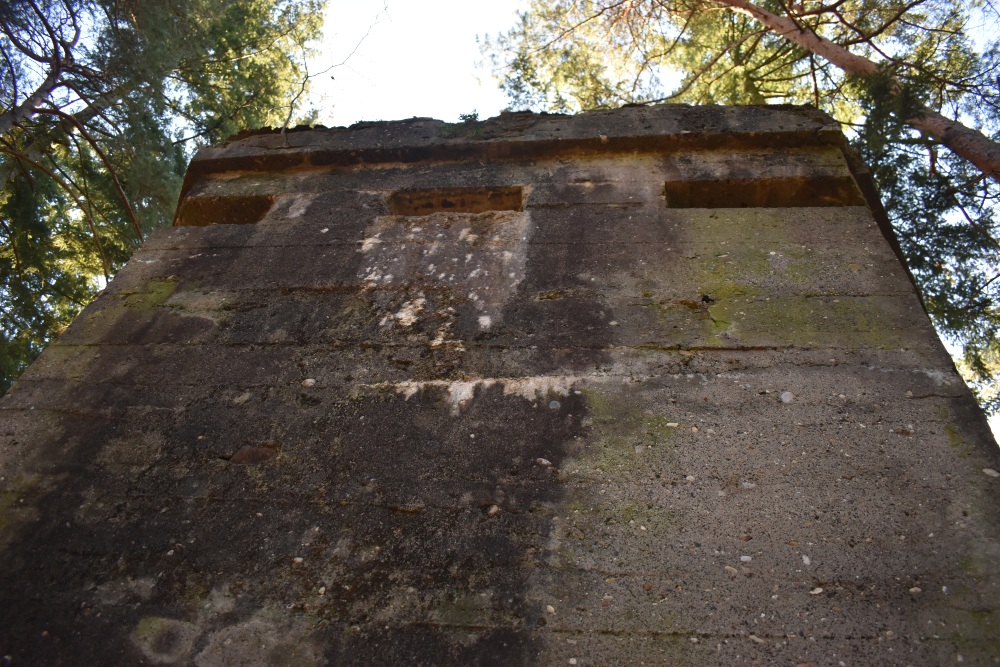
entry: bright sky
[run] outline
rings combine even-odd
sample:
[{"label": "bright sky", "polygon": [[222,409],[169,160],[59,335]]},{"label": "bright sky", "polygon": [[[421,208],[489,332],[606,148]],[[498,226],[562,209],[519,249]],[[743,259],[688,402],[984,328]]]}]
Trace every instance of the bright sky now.
[{"label": "bright sky", "polygon": [[[329,0],[323,42],[318,46],[319,54],[310,64],[310,72],[329,71],[313,80],[313,99],[320,112],[319,122],[329,126],[348,126],[360,120],[395,120],[421,116],[457,123],[460,114],[477,112],[482,119],[497,115],[508,104],[492,78],[476,39],[496,35],[515,25],[517,11],[526,9],[526,0]],[[990,422],[994,432],[1000,440],[1000,414]]]},{"label": "bright sky", "polygon": [[459,115],[477,111],[482,119],[496,115],[506,106],[505,99],[492,79],[477,42],[477,36],[495,35],[514,26],[517,10],[527,8],[525,0],[330,0],[325,23],[325,38],[319,49],[321,53],[310,65],[310,72],[316,72],[337,65],[326,74],[314,80],[314,100],[320,111],[320,122],[330,126],[346,126],[361,120],[393,120],[424,116],[456,123]]}]

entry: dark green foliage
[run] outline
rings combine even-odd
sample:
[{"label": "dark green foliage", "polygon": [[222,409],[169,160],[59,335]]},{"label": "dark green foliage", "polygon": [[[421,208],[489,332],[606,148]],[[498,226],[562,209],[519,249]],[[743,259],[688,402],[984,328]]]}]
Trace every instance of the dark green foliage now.
[{"label": "dark green foliage", "polygon": [[307,42],[319,36],[323,0],[8,0],[0,5],[0,337],[0,394],[128,258],[148,232],[171,223],[186,162],[198,144],[221,140],[244,128],[285,125],[295,113],[294,104],[308,82],[304,70]]},{"label": "dark green foliage", "polygon": [[994,385],[1000,366],[997,352],[1000,336],[1000,248],[996,240],[1000,235],[996,212],[997,184],[984,178],[973,166],[923,138],[895,119],[900,117],[874,102],[882,93],[877,86],[863,96],[872,108],[853,143],[872,170],[910,270],[920,287],[924,302],[941,336],[962,346],[959,364],[984,407],[991,412],[1000,411],[1000,398]]},{"label": "dark green foliage", "polygon": [[79,238],[79,225],[68,225],[63,229],[54,229],[48,224],[50,212],[64,206],[65,202],[51,180],[29,170],[15,175],[16,182],[10,193],[0,204],[0,230],[5,246],[0,259],[0,292],[3,298],[0,304],[0,371],[3,378],[15,378],[26,360],[34,358],[44,346],[49,334],[75,315],[90,298],[92,290],[88,280],[73,260],[71,247],[89,240]]}]

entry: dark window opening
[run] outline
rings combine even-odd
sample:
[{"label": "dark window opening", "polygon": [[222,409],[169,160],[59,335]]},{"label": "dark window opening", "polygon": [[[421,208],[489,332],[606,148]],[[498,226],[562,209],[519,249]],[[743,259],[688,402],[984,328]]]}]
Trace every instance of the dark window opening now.
[{"label": "dark window opening", "polygon": [[679,181],[669,181],[665,183],[664,194],[667,206],[673,208],[746,208],[854,206],[866,205],[866,202],[852,177],[803,177],[798,178],[750,179]]},{"label": "dark window opening", "polygon": [[500,187],[496,188],[444,188],[401,191],[391,194],[388,203],[392,215],[419,216],[440,212],[457,213],[481,213],[489,211],[523,211],[523,193],[521,187]]},{"label": "dark window opening", "polygon": [[205,226],[213,224],[250,224],[257,223],[265,217],[274,202],[274,197],[269,195],[250,195],[246,196],[200,197],[188,197],[183,200],[175,218],[174,226]]}]

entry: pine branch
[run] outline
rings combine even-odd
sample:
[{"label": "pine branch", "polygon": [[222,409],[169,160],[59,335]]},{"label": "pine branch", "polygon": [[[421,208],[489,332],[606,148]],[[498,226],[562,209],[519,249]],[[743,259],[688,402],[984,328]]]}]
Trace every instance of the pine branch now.
[{"label": "pine branch", "polygon": [[110,267],[98,234],[95,222],[89,209],[73,191],[69,184],[51,170],[38,162],[19,152],[0,146],[0,153],[4,153],[37,169],[47,175],[74,200],[77,206],[85,216],[94,241],[100,256],[105,279],[110,281]]},{"label": "pine branch", "polygon": [[75,126],[82,136],[101,159],[105,166],[127,214],[140,243],[145,240],[141,230],[138,219],[118,177],[117,170],[111,163],[106,154],[101,148],[99,144],[87,131],[83,124],[71,115],[56,109],[36,108],[34,112],[54,115],[63,119]]},{"label": "pine branch", "polygon": [[[777,15],[746,0],[710,0],[715,3],[754,18],[774,33],[829,61],[849,75],[871,78],[881,74],[882,69],[880,65],[866,58],[853,54],[844,47],[799,26],[790,18]],[[912,127],[935,138],[957,155],[969,161],[995,181],[1000,182],[1000,145],[982,134],[923,105],[917,104],[903,121]],[[900,81],[892,78],[892,91],[897,95],[902,89]]]}]

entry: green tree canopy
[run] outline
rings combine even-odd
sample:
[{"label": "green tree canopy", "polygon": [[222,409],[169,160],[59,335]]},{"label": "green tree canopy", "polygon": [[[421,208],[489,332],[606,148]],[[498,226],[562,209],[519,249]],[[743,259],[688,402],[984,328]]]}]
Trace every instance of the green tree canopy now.
[{"label": "green tree canopy", "polygon": [[1000,365],[1000,232],[996,210],[1000,187],[1000,62],[997,35],[1000,18],[987,0],[834,0],[830,1],[732,0],[533,0],[513,28],[483,45],[513,106],[553,111],[569,111],[667,101],[699,104],[806,103],[824,109],[841,122],[873,172],[907,260],[931,315],[943,337],[962,346],[961,368],[987,410],[1000,410],[995,382]]},{"label": "green tree canopy", "polygon": [[320,36],[323,0],[4,0],[0,5],[0,394],[128,258],[147,232],[171,222],[187,157],[198,144],[221,140],[244,128],[287,125],[308,83],[305,61],[309,42]]}]

